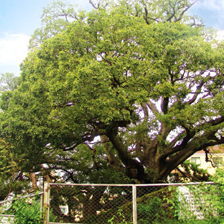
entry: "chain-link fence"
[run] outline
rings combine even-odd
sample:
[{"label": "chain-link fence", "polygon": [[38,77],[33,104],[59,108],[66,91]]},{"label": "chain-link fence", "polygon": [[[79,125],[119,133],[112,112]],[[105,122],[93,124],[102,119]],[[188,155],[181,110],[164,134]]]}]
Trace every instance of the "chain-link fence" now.
[{"label": "chain-link fence", "polygon": [[138,185],[88,184],[60,184],[52,183],[45,186],[45,200],[47,201],[45,204],[48,209],[46,223],[83,223],[90,224],[119,223],[147,224],[152,223],[176,223],[180,220],[189,219],[195,219],[199,220],[208,218],[208,214],[215,216],[218,214],[212,201],[216,200],[213,195],[217,195],[216,187],[213,183],[169,184],[158,184]]}]

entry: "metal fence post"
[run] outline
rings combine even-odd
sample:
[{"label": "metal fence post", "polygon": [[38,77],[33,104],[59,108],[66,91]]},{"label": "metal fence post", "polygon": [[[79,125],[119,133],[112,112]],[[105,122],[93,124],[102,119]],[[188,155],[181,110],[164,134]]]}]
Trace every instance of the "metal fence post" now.
[{"label": "metal fence post", "polygon": [[137,196],[136,185],[132,185],[132,195],[133,209],[133,224],[137,224]]},{"label": "metal fence post", "polygon": [[43,216],[43,199],[44,195],[42,193],[40,196],[40,217],[42,220]]},{"label": "metal fence post", "polygon": [[49,182],[44,182],[44,202],[43,206],[44,216],[44,224],[48,224],[49,222],[49,218],[50,202],[50,186]]}]

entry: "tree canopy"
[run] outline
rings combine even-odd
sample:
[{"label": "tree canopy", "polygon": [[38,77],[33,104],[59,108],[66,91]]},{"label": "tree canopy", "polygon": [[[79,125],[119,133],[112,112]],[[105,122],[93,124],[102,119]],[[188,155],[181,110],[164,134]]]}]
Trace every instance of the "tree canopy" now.
[{"label": "tree canopy", "polygon": [[73,168],[74,172],[70,175],[74,178],[78,171],[90,175],[90,171],[99,172],[100,167],[115,173],[123,173],[130,180],[142,183],[149,183],[162,181],[179,165],[196,152],[200,150],[206,150],[210,146],[224,143],[223,129],[224,125],[223,78],[223,47],[222,43],[207,41],[203,35],[203,28],[192,22],[192,18],[185,16],[185,12],[192,6],[193,2],[185,0],[174,1],[170,0],[162,1],[147,1],[123,2],[107,4],[103,1],[97,3],[91,2],[95,9],[89,12],[80,12],[74,21],[69,23],[63,31],[45,39],[39,47],[32,50],[22,64],[21,83],[18,88],[9,94],[4,92],[1,98],[1,131],[5,141],[11,142],[18,153],[24,154],[23,160],[26,165],[26,169],[30,171],[40,170],[40,164],[46,164],[53,167],[65,168],[68,174]]}]

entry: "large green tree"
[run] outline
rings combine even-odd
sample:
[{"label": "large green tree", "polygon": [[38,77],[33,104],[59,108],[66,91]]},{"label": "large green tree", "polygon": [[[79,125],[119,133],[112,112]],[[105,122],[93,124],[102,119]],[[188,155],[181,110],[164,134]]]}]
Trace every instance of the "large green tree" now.
[{"label": "large green tree", "polygon": [[[90,168],[97,171],[102,164],[101,160],[106,159],[109,167],[118,172],[123,171],[128,178],[144,183],[164,181],[171,171],[196,152],[211,146],[224,143],[223,129],[224,125],[223,78],[223,45],[219,43],[206,41],[203,29],[184,14],[194,2],[183,0],[155,1],[123,2],[107,4],[103,1],[97,3],[91,2],[94,8],[91,12],[78,14],[77,18],[63,31],[50,38],[46,38],[42,45],[32,50],[22,65],[21,84],[9,98],[3,97],[2,134],[8,137],[9,141],[14,141],[21,152],[26,151],[27,159],[30,169],[48,161],[49,164],[60,163],[60,159],[66,152],[73,152],[78,165],[85,155],[85,150],[90,150],[93,156]],[[54,160],[49,160],[53,152],[59,153]],[[63,157],[63,162],[70,159],[73,153]],[[97,151],[97,163],[93,162]],[[37,162],[38,155],[41,159]]]}]

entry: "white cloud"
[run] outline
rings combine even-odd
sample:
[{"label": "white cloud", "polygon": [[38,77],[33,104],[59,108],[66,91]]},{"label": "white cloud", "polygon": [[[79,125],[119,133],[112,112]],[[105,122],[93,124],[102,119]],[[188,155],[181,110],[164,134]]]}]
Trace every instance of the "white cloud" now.
[{"label": "white cloud", "polygon": [[30,36],[22,34],[5,34],[4,36],[0,38],[0,74],[1,72],[1,68],[4,68],[9,67],[8,72],[10,72],[10,67],[14,67],[12,68],[18,67],[18,71],[19,70],[19,66],[20,64],[27,55],[28,51],[28,47]]}]

